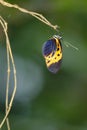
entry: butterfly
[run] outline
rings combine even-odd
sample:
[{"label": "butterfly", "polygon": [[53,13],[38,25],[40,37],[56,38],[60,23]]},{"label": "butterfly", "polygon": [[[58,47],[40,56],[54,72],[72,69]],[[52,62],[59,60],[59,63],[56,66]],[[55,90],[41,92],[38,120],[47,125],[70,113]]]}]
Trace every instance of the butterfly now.
[{"label": "butterfly", "polygon": [[60,68],[62,60],[62,51],[61,38],[63,38],[58,35],[54,35],[53,37],[44,43],[42,49],[42,53],[44,57],[46,64],[47,67],[50,72],[54,73],[54,74],[58,72]]}]

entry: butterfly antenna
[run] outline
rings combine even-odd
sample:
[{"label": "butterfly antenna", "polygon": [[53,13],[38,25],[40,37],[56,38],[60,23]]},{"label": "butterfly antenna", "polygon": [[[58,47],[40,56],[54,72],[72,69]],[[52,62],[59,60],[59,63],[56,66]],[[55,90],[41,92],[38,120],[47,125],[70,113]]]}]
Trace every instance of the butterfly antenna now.
[{"label": "butterfly antenna", "polygon": [[79,49],[73,45],[68,42],[64,42],[65,46],[68,47],[70,46],[71,47],[78,51]]}]

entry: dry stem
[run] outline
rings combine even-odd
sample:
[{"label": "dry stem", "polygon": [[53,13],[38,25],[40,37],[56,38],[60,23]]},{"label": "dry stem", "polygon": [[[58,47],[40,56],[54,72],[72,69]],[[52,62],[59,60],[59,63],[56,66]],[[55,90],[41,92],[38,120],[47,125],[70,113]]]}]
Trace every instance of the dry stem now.
[{"label": "dry stem", "polygon": [[4,1],[5,0],[0,0],[0,3],[4,6],[10,7],[11,8],[15,8],[19,10],[24,13],[26,13],[30,15],[31,15],[36,18],[42,22],[46,24],[52,28],[57,31],[59,30],[57,30],[58,26],[59,25],[53,25],[41,14],[35,12],[29,11],[23,8],[22,8],[15,4],[13,5],[9,3]]},{"label": "dry stem", "polygon": [[[7,32],[7,23],[0,15],[0,22],[3,28],[5,34],[6,40],[7,55],[7,63],[8,67],[7,72],[7,80],[6,95],[6,113],[0,125],[0,129],[2,127],[6,119],[7,119],[7,122],[8,130],[10,130],[9,122],[7,117],[11,109],[15,95],[16,91],[17,84],[16,75],[16,70],[13,57],[11,49],[10,44],[9,38]],[[10,72],[10,61],[11,59],[13,69],[14,83],[14,87],[10,101],[9,105],[8,102],[8,98],[9,86]]]}]

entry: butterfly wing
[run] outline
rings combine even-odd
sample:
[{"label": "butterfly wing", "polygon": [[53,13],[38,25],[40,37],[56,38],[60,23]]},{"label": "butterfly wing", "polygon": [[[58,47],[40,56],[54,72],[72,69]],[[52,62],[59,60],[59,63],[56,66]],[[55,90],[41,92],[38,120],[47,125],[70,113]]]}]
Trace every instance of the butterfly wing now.
[{"label": "butterfly wing", "polygon": [[59,38],[54,38],[52,39],[51,39],[44,43],[42,51],[43,51],[43,55],[45,59],[45,60],[48,70],[52,72],[53,73],[57,73],[60,68],[62,60],[62,48],[61,43]]}]

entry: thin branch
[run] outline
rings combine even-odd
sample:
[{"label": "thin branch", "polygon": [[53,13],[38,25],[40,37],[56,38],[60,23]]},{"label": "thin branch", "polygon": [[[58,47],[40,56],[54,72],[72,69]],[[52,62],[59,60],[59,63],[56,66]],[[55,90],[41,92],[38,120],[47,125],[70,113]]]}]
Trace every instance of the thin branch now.
[{"label": "thin branch", "polygon": [[[10,64],[9,51],[8,46],[6,46],[7,50],[7,80],[6,93],[6,114],[8,109],[8,105],[9,103],[8,102],[9,90],[10,76]],[[8,130],[10,130],[10,125],[8,117],[6,120]],[[7,44],[6,43],[6,45],[7,45]]]},{"label": "thin branch", "polygon": [[14,60],[11,49],[10,44],[10,43],[7,31],[7,23],[0,15],[0,22],[3,28],[5,34],[6,40],[7,53],[10,53],[6,55],[8,55],[7,58],[10,58],[9,57],[10,55],[10,57],[12,64],[13,69],[14,83],[14,87],[10,101],[9,105],[8,102],[8,95],[9,87],[8,88],[9,84],[10,68],[10,63],[9,59],[7,59],[7,62],[9,62],[8,65],[8,73],[7,77],[8,75],[7,82],[7,88],[8,86],[6,93],[7,93],[6,106],[7,107],[9,108],[7,110],[6,108],[6,113],[0,125],[0,129],[2,127],[5,121],[6,120],[9,113],[11,109],[15,95],[17,86],[16,72],[15,63],[14,65]]},{"label": "thin branch", "polygon": [[24,13],[26,13],[30,15],[31,15],[36,18],[42,22],[46,24],[52,28],[57,31],[59,30],[57,30],[58,26],[59,25],[53,25],[41,14],[35,12],[29,11],[23,8],[22,8],[15,4],[11,4],[7,2],[3,1],[5,0],[0,0],[0,3],[4,6],[10,7],[11,8],[15,8]]}]

